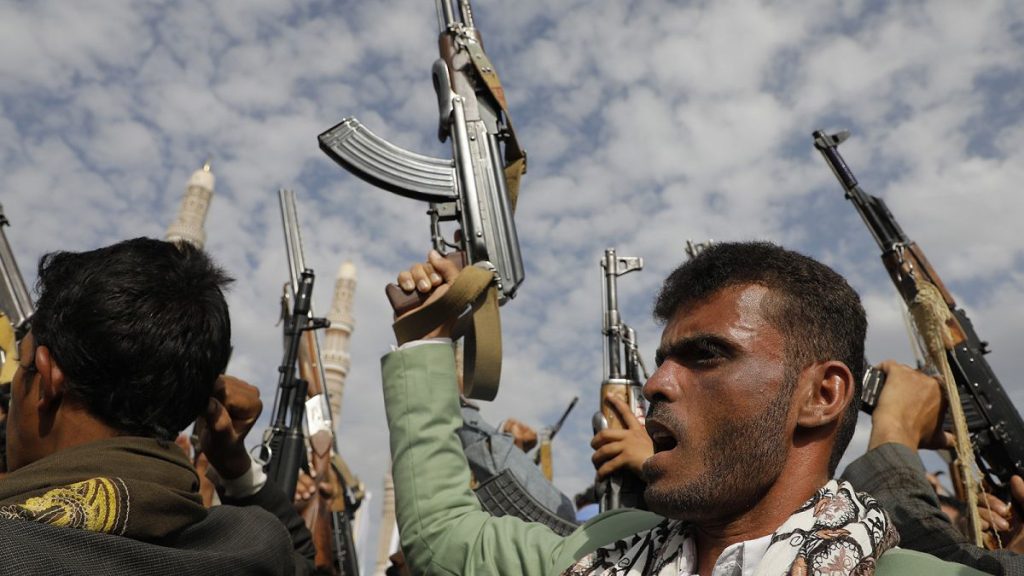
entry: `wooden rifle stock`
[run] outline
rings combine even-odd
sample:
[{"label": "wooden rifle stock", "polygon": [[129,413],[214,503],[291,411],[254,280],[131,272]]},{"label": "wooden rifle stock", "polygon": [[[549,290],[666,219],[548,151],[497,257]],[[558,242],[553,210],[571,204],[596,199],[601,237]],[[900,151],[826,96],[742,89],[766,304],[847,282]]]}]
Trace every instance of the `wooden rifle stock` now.
[{"label": "wooden rifle stock", "polygon": [[[340,472],[335,469],[332,436],[328,434],[314,434],[309,440],[309,469],[317,486],[309,504],[303,511],[302,516],[311,534],[316,552],[315,565],[320,573],[342,576],[358,576],[358,568],[351,539],[351,526],[339,527],[338,523],[349,523],[351,516],[346,504],[346,488]],[[322,359],[310,351],[317,350],[314,333],[306,333],[300,348],[300,375],[309,382],[308,397],[313,398],[326,392],[326,383],[322,379],[323,371],[319,365]],[[318,486],[323,483],[330,485],[329,496],[325,496]],[[347,542],[338,542],[336,537],[338,533],[344,534]],[[339,546],[345,546],[348,550],[339,550]]]},{"label": "wooden rifle stock", "polygon": [[[333,547],[333,522],[330,500],[321,493],[318,486],[311,500],[302,515],[307,527],[310,531],[316,551],[315,564],[317,569],[333,575],[340,575],[335,558]],[[310,399],[325,391],[325,383],[320,380],[321,371],[318,365],[321,360],[309,352],[315,348],[310,340],[316,336],[311,332],[306,332],[300,350],[300,376],[309,383],[307,393]],[[331,445],[329,437],[325,440],[314,437],[309,439],[310,450],[309,467],[311,475],[316,483],[330,481],[332,473],[330,462],[331,454]],[[338,492],[334,492],[337,498]]]},{"label": "wooden rifle stock", "polygon": [[[912,302],[918,293],[918,278],[922,278],[935,286],[939,291],[950,310],[956,309],[956,302],[916,242],[910,242],[899,249],[891,250],[882,255],[882,261],[892,280],[904,301],[908,303]],[[947,343],[947,349],[951,349],[955,346],[967,340],[967,336],[957,320],[953,315],[947,324],[951,332],[953,338],[952,342]]]}]

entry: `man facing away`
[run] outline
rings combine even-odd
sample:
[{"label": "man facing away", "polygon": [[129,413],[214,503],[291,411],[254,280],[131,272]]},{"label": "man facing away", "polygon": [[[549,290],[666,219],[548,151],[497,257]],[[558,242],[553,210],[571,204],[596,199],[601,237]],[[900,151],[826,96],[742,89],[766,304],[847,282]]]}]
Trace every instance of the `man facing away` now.
[{"label": "man facing away", "polygon": [[[418,342],[407,343],[382,359],[385,401],[390,429],[398,519],[404,552],[415,574],[701,575],[838,574],[976,574],[975,570],[895,548],[898,538],[884,512],[872,498],[831,477],[854,431],[866,325],[865,314],[857,296],[841,276],[812,259],[767,243],[720,243],[682,265],[668,277],[655,304],[655,316],[666,324],[656,358],[659,367],[643,388],[651,406],[646,425],[656,452],[645,464],[646,501],[652,512],[617,510],[600,515],[564,539],[542,526],[481,512],[467,486],[468,473],[454,432],[458,425],[458,403],[450,347],[429,340],[450,336],[451,318]],[[427,261],[399,274],[398,282],[405,290],[431,294],[428,303],[446,291],[458,272],[434,252]]]},{"label": "man facing away", "polygon": [[256,503],[275,510],[296,534],[296,547],[309,545],[308,536],[281,490],[270,486],[253,494],[253,468],[242,441],[262,409],[257,389],[230,377],[220,377],[231,353],[229,314],[222,290],[230,280],[199,248],[140,238],[87,252],[50,254],[41,259],[37,285],[39,294],[31,330],[19,344],[18,367],[12,382],[7,441],[9,472],[0,482],[0,572],[22,574],[290,574],[308,569],[308,562],[294,555],[292,537],[274,514],[255,507],[222,506],[209,510],[202,506],[195,469],[173,439],[201,414],[206,422],[202,447],[226,483],[225,501],[241,497],[238,503]]}]

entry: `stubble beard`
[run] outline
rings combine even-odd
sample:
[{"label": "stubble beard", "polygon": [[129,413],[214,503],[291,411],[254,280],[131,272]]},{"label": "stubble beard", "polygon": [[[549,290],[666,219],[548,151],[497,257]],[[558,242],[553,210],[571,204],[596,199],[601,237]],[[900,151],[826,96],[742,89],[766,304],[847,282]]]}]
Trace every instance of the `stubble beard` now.
[{"label": "stubble beard", "polygon": [[[663,472],[660,482],[647,485],[643,496],[650,510],[669,518],[697,522],[730,518],[751,509],[759,502],[778,479],[784,466],[789,441],[784,433],[792,389],[786,385],[761,414],[742,420],[727,417],[718,422],[715,431],[698,454],[692,456],[702,462],[701,471],[697,477],[683,484],[673,483],[670,478],[677,473],[674,469]],[[652,406],[652,414],[657,414],[658,407]],[[685,463],[679,463],[676,468],[684,467]],[[679,438],[680,444],[688,439]]]}]

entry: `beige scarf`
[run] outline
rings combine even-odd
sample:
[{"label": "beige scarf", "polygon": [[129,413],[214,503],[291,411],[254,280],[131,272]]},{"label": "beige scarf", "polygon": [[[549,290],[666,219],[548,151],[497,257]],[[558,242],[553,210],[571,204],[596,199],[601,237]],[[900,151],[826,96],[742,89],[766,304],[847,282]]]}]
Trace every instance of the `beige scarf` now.
[{"label": "beige scarf", "polygon": [[[899,537],[881,506],[867,494],[854,492],[849,483],[832,480],[823,487],[772,534],[771,542],[755,572],[756,576],[820,576],[871,575],[880,556],[898,543]],[[667,519],[655,528],[598,549],[563,572],[563,576],[673,576],[696,573],[696,557],[690,528],[685,522]]]}]

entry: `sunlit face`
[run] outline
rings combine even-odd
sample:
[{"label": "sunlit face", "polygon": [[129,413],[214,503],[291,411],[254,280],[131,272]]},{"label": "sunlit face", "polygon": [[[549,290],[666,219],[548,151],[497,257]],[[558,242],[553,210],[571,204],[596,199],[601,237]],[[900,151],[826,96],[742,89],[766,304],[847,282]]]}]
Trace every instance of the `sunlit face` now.
[{"label": "sunlit face", "polygon": [[39,423],[36,408],[38,397],[39,376],[34,363],[34,338],[31,331],[19,342],[18,353],[18,367],[11,384],[11,396],[6,424],[7,428],[7,454],[8,472],[13,471],[38,459],[37,449],[39,434]]},{"label": "sunlit face", "polygon": [[643,392],[652,405],[645,425],[654,442],[655,454],[643,466],[647,486],[644,500],[653,511],[668,517],[700,522],[727,519],[753,506],[780,476],[791,436],[787,433],[793,382],[786,372],[783,335],[765,319],[762,303],[770,291],[759,285],[742,285],[721,290],[704,301],[676,313],[664,330],[658,352],[658,368],[647,382]]}]

